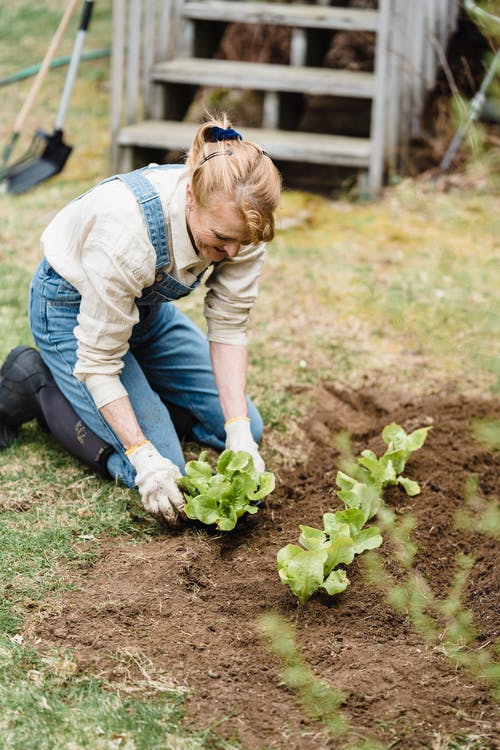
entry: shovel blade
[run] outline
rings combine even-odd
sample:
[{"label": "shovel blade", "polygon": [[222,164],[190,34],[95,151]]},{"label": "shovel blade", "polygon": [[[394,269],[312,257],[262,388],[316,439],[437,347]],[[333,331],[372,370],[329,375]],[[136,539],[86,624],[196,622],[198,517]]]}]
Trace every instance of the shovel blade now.
[{"label": "shovel blade", "polygon": [[63,168],[73,148],[64,143],[61,131],[55,131],[53,135],[46,135],[46,146],[40,155],[24,162],[10,171],[6,178],[7,192],[13,194],[21,194],[40,183],[59,173]]}]

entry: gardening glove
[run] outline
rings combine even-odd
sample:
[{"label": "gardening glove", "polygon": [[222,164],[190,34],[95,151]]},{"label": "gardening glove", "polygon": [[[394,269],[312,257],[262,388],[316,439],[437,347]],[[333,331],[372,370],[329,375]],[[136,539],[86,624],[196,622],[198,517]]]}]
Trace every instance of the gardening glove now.
[{"label": "gardening glove", "polygon": [[261,472],[265,471],[265,464],[259,452],[257,443],[253,439],[250,428],[250,421],[248,417],[235,417],[225,422],[226,440],[225,447],[234,451],[246,451],[252,456],[255,468],[257,472]]},{"label": "gardening glove", "polygon": [[184,498],[177,484],[176,480],[181,477],[181,473],[176,465],[160,454],[149,440],[136,446],[125,453],[136,470],[136,484],[140,494],[142,503],[145,509],[158,519],[165,519],[169,524],[173,525],[178,521],[184,506]]}]

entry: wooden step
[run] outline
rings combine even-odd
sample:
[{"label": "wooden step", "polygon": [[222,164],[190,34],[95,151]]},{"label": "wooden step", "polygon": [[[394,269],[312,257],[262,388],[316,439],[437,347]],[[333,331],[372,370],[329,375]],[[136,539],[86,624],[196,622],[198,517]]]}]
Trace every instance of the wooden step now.
[{"label": "wooden step", "polygon": [[376,31],[378,27],[378,12],[374,10],[357,8],[344,8],[313,5],[300,5],[281,3],[249,2],[226,2],[222,0],[206,0],[202,1],[186,0],[183,4],[181,13],[185,17],[195,20],[213,20],[231,22],[278,25],[283,25],[298,28],[316,28],[330,30],[353,30]]},{"label": "wooden step", "polygon": [[[371,151],[371,143],[370,139],[326,135],[322,134],[250,128],[244,128],[242,135],[247,140],[253,141],[261,145],[272,158],[277,160],[305,162],[317,164],[365,167],[369,166]],[[194,123],[171,121],[155,121],[151,120],[123,127],[118,133],[117,142],[120,147],[133,149],[135,147],[143,148],[187,151],[191,144],[198,125]]]},{"label": "wooden step", "polygon": [[156,64],[151,71],[151,79],[158,83],[180,83],[198,86],[207,86],[283,92],[295,92],[322,95],[368,98],[373,98],[375,87],[375,77],[373,73],[322,68],[200,58],[176,58],[169,61]]}]

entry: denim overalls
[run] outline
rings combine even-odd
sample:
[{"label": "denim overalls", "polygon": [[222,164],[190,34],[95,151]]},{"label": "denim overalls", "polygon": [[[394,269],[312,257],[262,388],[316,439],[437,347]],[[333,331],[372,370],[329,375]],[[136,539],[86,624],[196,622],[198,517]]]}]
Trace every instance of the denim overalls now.
[{"label": "denim overalls", "polygon": [[[151,241],[156,251],[155,281],[136,301],[140,314],[139,321],[133,328],[120,379],[128,394],[138,421],[144,433],[162,454],[184,470],[184,459],[181,446],[167,408],[169,403],[188,410],[196,420],[192,430],[194,437],[201,443],[222,451],[225,441],[224,420],[211,366],[208,342],[202,331],[173,304],[163,304],[187,295],[200,284],[200,276],[192,286],[185,286],[166,272],[169,262],[168,233],[160,197],[149,180],[142,173],[145,168],[131,173],[113,176],[102,182],[120,179],[133,192],[145,216]],[[115,448],[107,463],[109,473],[131,487],[135,485],[135,474],[120,441],[100,413],[86,385],[74,377],[73,372],[77,359],[77,341],[73,332],[76,327],[81,298],[79,292],[56,272],[44,258],[37,269],[30,288],[30,323],[33,336],[42,356],[58,385],[82,420],[90,429]],[[248,398],[248,407],[254,439],[258,441],[262,433],[262,420],[254,404]],[[153,169],[174,169],[183,165],[164,165]]]},{"label": "denim overalls", "polygon": [[[190,293],[199,285],[203,272],[192,286],[186,286],[175,279],[164,270],[169,265],[170,259],[168,245],[168,234],[160,197],[149,180],[142,173],[148,167],[124,174],[119,174],[104,180],[101,184],[117,179],[121,180],[132,191],[144,214],[148,228],[149,237],[156,253],[155,281],[151,286],[144,289],[141,297],[136,300],[136,304],[140,307],[153,305],[178,299]],[[158,170],[175,169],[184,167],[184,165],[164,165],[154,168]]]}]

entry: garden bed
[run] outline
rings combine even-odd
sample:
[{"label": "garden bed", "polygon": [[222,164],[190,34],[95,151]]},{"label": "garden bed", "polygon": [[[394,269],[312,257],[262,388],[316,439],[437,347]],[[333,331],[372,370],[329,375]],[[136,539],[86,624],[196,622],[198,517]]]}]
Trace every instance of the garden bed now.
[{"label": "garden bed", "polygon": [[[71,648],[79,670],[101,675],[114,684],[142,684],[145,674],[168,676],[174,688],[186,688],[186,723],[190,728],[211,726],[221,737],[240,742],[243,749],[321,750],[340,746],[324,732],[322,724],[307,717],[292,691],[280,681],[281,662],[269,647],[258,626],[260,616],[270,611],[281,614],[296,630],[298,647],[317,677],[348,693],[341,711],[357,733],[403,749],[494,748],[495,705],[488,688],[447,658],[439,644],[427,644],[405,615],[397,615],[365,578],[359,556],[349,568],[350,585],[344,594],[331,598],[322,592],[300,607],[277,576],[276,553],[284,544],[297,541],[299,524],[321,525],[321,514],[341,506],[333,491],[340,458],[334,437],[343,429],[350,434],[354,455],[369,447],[379,455],[384,448],[380,435],[383,426],[394,420],[408,431],[432,424],[426,444],[411,457],[405,473],[421,484],[421,495],[411,498],[395,487],[385,497],[390,508],[412,514],[416,520],[417,566],[437,596],[445,596],[460,553],[473,553],[477,559],[469,581],[466,605],[472,610],[479,635],[474,648],[488,648],[499,629],[494,599],[498,590],[495,541],[488,535],[458,531],[453,520],[457,510],[464,506],[464,489],[468,476],[478,476],[480,494],[490,500],[496,490],[500,455],[485,448],[472,436],[475,420],[500,415],[499,402],[441,394],[415,398],[341,391],[327,384],[306,394],[315,408],[306,424],[308,463],[277,475],[277,487],[260,512],[244,521],[230,534],[213,533],[192,524],[146,543],[103,541],[100,558],[93,567],[81,567],[72,577],[73,591],[51,595],[30,617],[25,630],[43,649],[50,645]],[[401,574],[390,555],[390,544],[384,543],[380,551],[396,577]],[[475,744],[451,744],[460,736]]]}]

